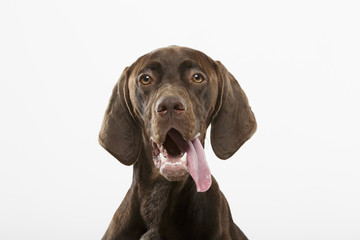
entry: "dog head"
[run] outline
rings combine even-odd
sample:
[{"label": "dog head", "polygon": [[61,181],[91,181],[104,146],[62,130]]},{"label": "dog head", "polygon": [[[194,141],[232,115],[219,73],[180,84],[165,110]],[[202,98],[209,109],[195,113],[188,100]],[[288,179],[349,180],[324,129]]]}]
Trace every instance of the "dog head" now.
[{"label": "dog head", "polygon": [[198,191],[205,191],[211,186],[211,175],[205,157],[203,146],[207,127],[211,124],[211,144],[216,155],[222,159],[226,159],[233,155],[240,147],[246,141],[252,136],[256,129],[256,122],[245,94],[235,79],[220,62],[214,61],[202,52],[187,48],[173,46],[156,50],[141,57],[129,67],[125,69],[114,88],[103,122],[99,137],[100,144],[123,164],[130,165],[137,161],[144,141],[148,142],[152,147],[152,156],[154,164],[162,176],[171,181],[180,181],[190,174],[196,183]]}]

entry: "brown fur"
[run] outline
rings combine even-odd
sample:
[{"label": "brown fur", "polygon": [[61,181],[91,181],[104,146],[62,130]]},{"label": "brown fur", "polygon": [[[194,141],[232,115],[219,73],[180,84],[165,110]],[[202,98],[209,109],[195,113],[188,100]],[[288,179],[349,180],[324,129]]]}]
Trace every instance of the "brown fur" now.
[{"label": "brown fur", "polygon": [[[151,137],[158,143],[164,142],[166,134],[171,128],[176,128],[186,140],[192,140],[198,132],[203,145],[207,128],[211,123],[211,144],[216,155],[223,160],[231,157],[256,130],[256,122],[245,94],[235,79],[220,62],[216,62],[201,52],[187,48],[173,46],[154,51],[141,57],[124,71],[114,88],[104,119],[99,138],[100,144],[123,164],[133,165],[133,182],[126,196],[115,214],[103,239],[166,239],[170,240],[185,239],[247,239],[233,221],[227,201],[219,189],[216,180],[212,177],[213,183],[209,190],[203,193],[198,193],[194,182],[188,174],[181,175],[177,181],[169,181],[161,175],[155,166],[152,157]],[[173,101],[173,97],[179,102],[180,108],[165,115],[159,114],[164,101]],[[151,76],[152,82],[148,85],[139,84],[139,76],[142,72]],[[200,83],[192,82],[190,77],[199,72],[205,76],[205,81]]]}]

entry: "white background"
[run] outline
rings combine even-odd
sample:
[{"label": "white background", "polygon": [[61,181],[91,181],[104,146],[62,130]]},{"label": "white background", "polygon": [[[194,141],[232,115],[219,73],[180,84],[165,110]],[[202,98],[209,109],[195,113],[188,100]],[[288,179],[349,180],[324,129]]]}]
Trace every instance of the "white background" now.
[{"label": "white background", "polygon": [[121,164],[97,144],[98,133],[111,91],[123,69],[142,55],[157,48],[175,44],[201,50],[216,60],[220,60],[237,79],[247,95],[258,122],[258,132],[228,161],[217,160],[211,149],[208,135],[206,153],[211,168],[230,204],[234,220],[250,239],[294,240],[299,239],[360,239],[360,156],[359,152],[360,54],[360,9],[357,1],[214,1],[49,1],[2,1],[0,5],[0,206],[0,239],[100,239],[131,183],[132,169]]}]

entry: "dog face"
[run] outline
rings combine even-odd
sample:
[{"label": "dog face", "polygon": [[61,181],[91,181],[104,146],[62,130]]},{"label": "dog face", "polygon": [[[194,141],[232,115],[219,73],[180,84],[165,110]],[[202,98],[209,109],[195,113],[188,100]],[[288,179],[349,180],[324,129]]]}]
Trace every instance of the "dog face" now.
[{"label": "dog face", "polygon": [[129,165],[136,161],[144,140],[152,145],[152,156],[154,164],[162,176],[171,181],[181,181],[190,174],[196,183],[198,191],[205,191],[211,186],[211,175],[205,157],[203,145],[207,127],[212,123],[211,140],[214,151],[220,158],[225,159],[231,156],[254,132],[256,128],[256,123],[245,94],[233,77],[220,62],[216,62],[201,52],[192,49],[180,47],[169,47],[154,51],[141,57],[133,64],[124,71],[113,91],[100,134],[100,144],[122,162]]},{"label": "dog face", "polygon": [[149,54],[138,60],[135,64],[134,69],[129,79],[129,92],[131,103],[138,118],[142,120],[148,137],[152,138],[157,144],[162,144],[166,141],[167,132],[171,129],[177,130],[185,140],[193,140],[198,133],[204,138],[207,126],[210,122],[210,118],[215,109],[218,91],[218,81],[215,70],[215,63],[202,53],[187,49],[173,47],[161,49]]}]

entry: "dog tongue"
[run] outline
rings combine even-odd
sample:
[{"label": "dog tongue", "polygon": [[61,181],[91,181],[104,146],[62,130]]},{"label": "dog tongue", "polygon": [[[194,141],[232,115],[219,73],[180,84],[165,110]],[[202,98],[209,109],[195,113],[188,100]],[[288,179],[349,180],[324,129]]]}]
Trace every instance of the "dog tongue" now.
[{"label": "dog tongue", "polygon": [[197,187],[197,192],[203,192],[207,191],[210,187],[212,183],[210,170],[206,161],[204,149],[201,144],[199,138],[196,138],[192,141],[185,141],[180,134],[176,134],[172,132],[168,132],[170,136],[179,147],[181,151],[187,153],[187,165],[189,172],[193,179]]},{"label": "dog tongue", "polygon": [[194,180],[197,186],[197,191],[199,192],[203,192],[207,191],[210,187],[212,183],[210,170],[207,163],[205,156],[205,153],[200,141],[198,137],[192,141],[188,143],[189,149],[187,153],[188,166],[190,174]]}]

